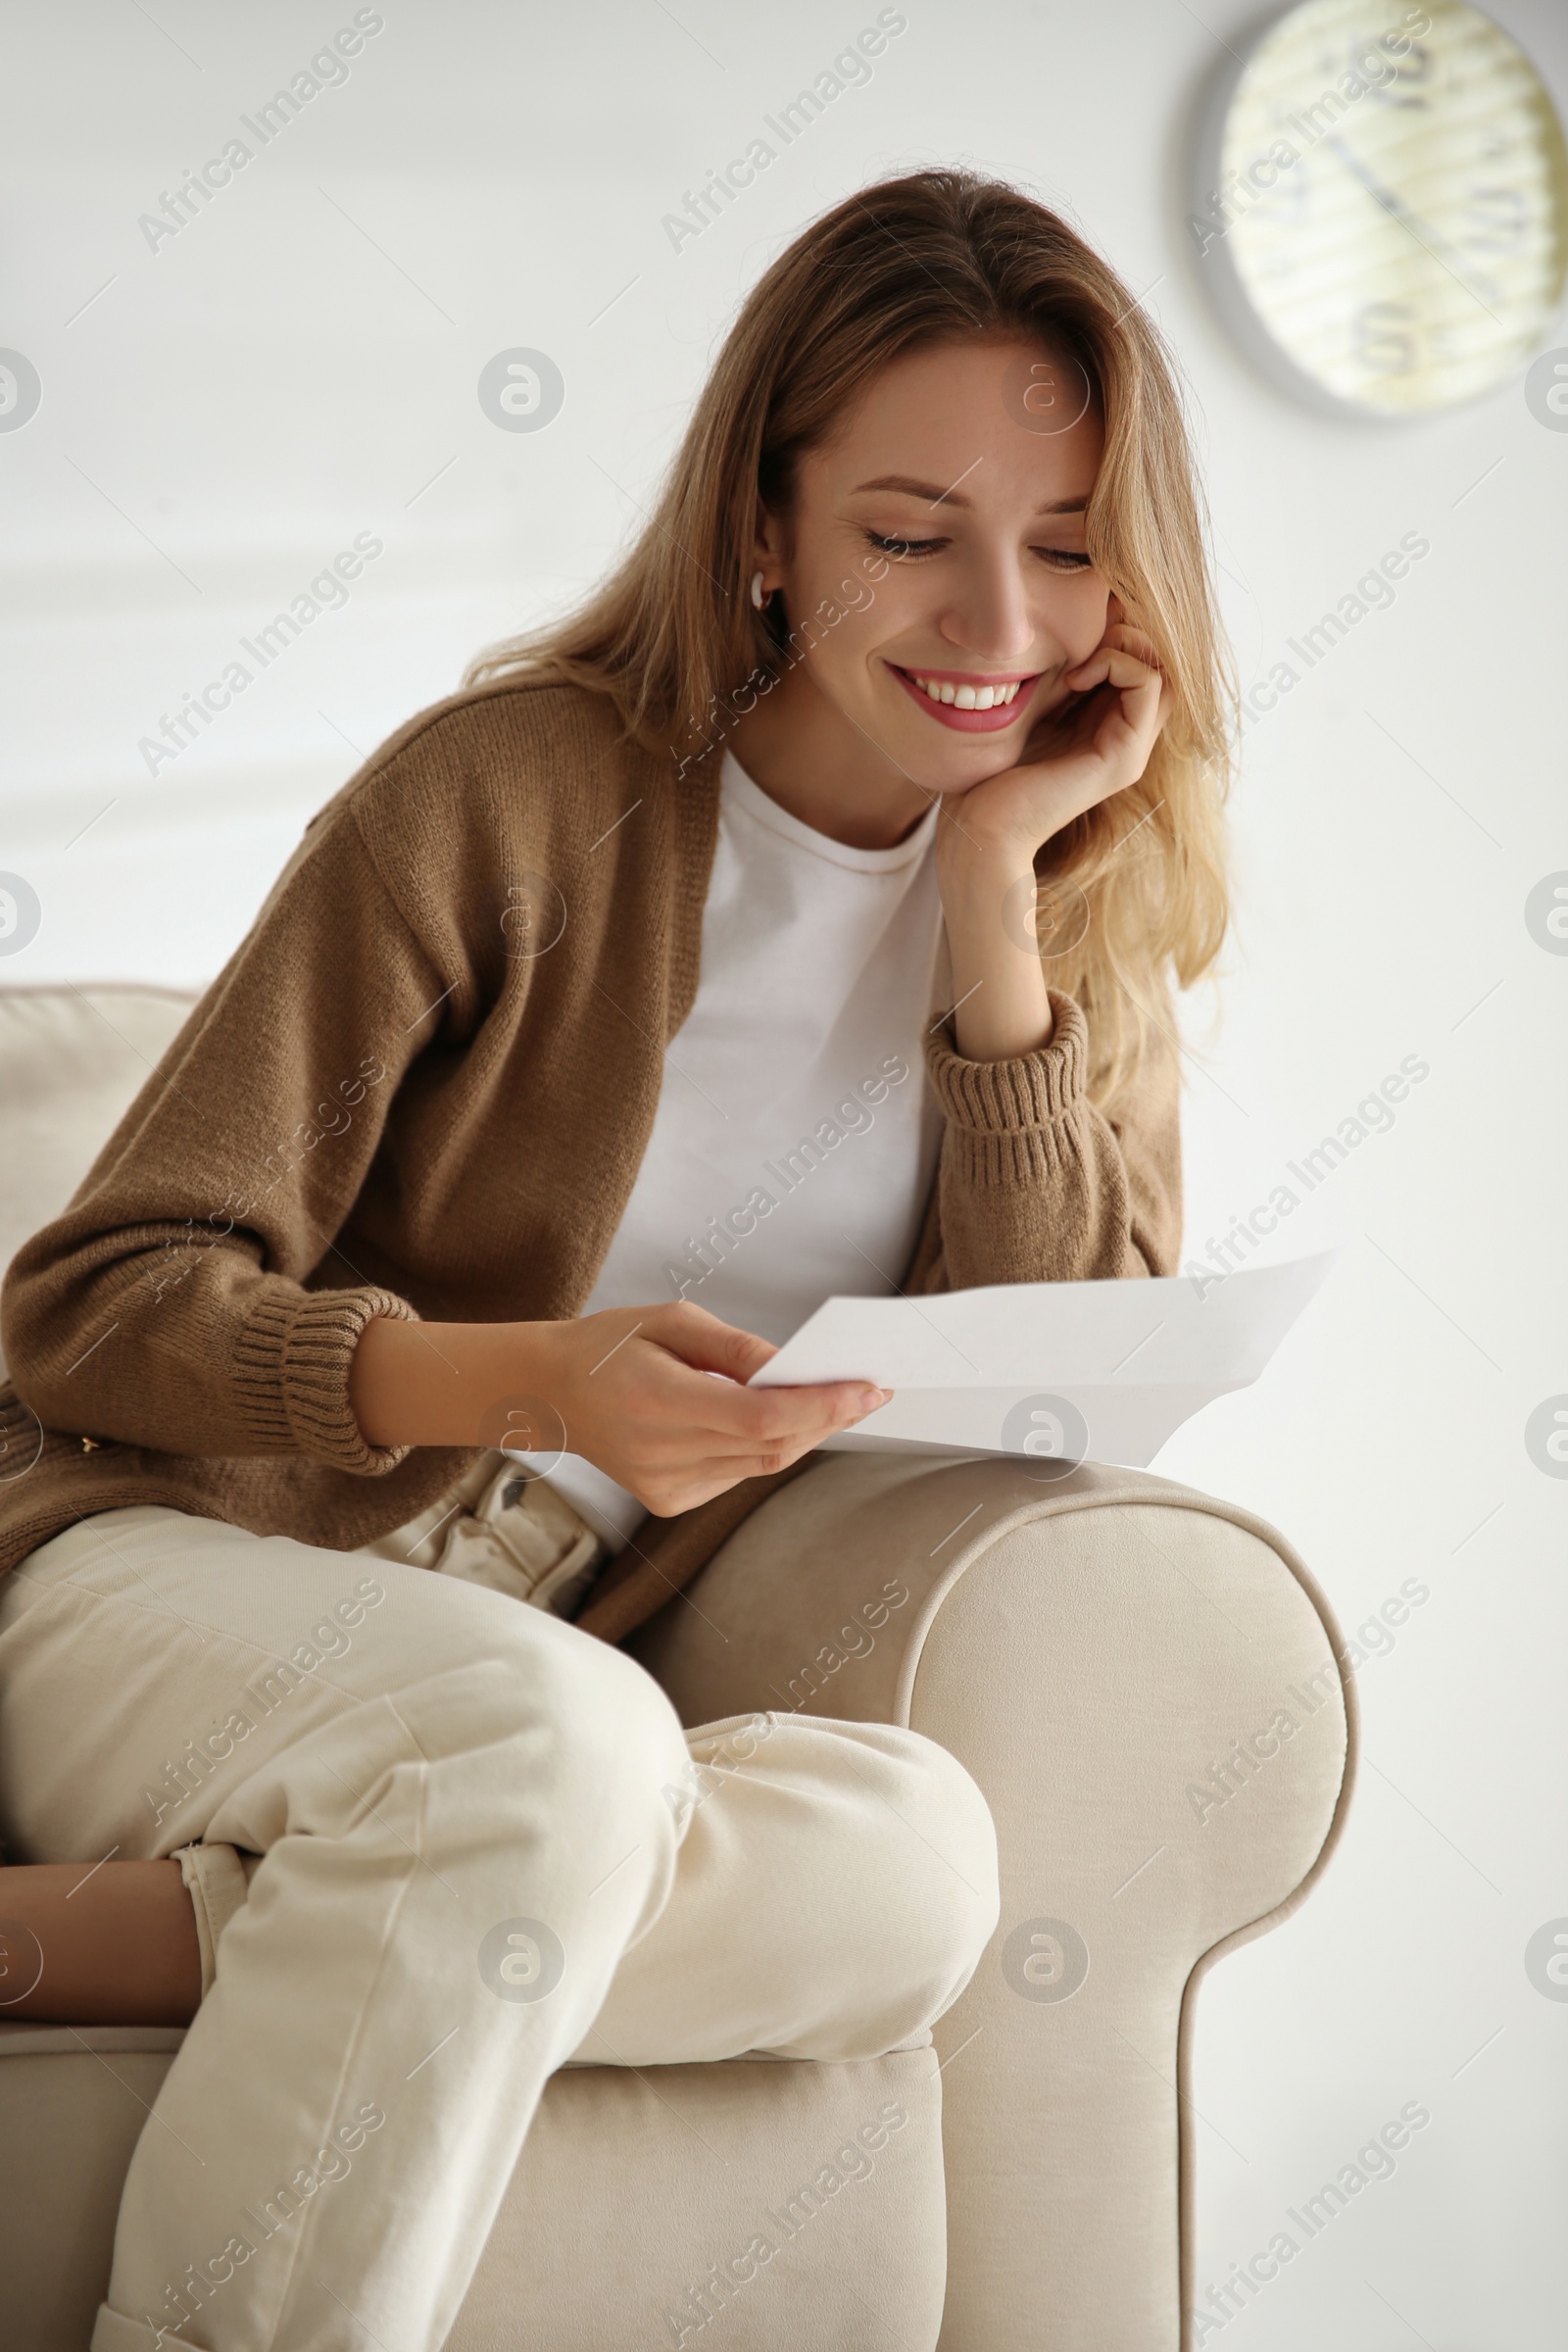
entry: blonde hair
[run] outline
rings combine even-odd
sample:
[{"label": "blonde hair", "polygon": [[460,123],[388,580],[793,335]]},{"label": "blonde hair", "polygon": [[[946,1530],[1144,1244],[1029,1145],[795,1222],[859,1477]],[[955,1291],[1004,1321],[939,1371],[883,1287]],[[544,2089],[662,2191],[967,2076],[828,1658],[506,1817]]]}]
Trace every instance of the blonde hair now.
[{"label": "blonde hair", "polygon": [[1214,964],[1228,925],[1225,824],[1234,690],[1207,563],[1202,513],[1173,365],[1160,338],[1120,279],[1067,223],[1012,186],[948,168],[886,180],[848,198],[801,234],[753,288],[721,349],[647,525],[604,583],[570,615],[491,649],[469,667],[468,686],[518,673],[576,683],[610,697],[629,738],[689,764],[680,746],[728,729],[739,694],[796,659],[747,594],[761,505],[786,514],[797,461],[829,436],[848,407],[891,361],[921,346],[1004,336],[1044,343],[1084,367],[1103,420],[1104,454],[1085,521],[1093,562],[1153,643],[1175,700],[1143,779],[1069,823],[1037,858],[1049,980],[1083,1004],[1092,1037],[1091,1097],[1109,1108],[1138,1072],[1152,1024],[1171,1034],[1168,973],[1189,987]]}]

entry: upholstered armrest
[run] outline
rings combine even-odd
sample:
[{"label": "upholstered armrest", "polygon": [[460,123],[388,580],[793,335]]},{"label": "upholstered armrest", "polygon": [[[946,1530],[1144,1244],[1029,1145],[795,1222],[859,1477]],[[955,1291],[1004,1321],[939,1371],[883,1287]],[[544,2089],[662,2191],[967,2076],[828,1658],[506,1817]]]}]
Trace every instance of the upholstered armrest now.
[{"label": "upholstered armrest", "polygon": [[971,1770],[994,1810],[1002,1855],[1003,1922],[969,1987],[940,2027],[950,2215],[947,2352],[1015,2352],[1046,2341],[1057,2352],[1168,2352],[1192,2338],[1181,2309],[1195,2135],[1187,2085],[1197,1981],[1217,1953],[1278,1923],[1321,1871],[1345,1812],[1354,1744],[1354,1696],[1335,1661],[1344,1644],[1321,1593],[1283,1538],[1251,1515],[1149,1474],[1085,1466],[1050,1485],[1019,1463],[848,1453],[827,1457],[760,1506],[691,1588],[626,1644],[662,1683],[688,1726],[755,1709],[906,1723],[942,1742]]}]

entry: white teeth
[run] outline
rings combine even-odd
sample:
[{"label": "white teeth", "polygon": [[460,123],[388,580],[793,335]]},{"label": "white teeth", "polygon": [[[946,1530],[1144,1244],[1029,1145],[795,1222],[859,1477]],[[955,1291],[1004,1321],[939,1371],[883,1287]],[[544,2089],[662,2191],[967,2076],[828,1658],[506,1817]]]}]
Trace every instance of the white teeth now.
[{"label": "white teeth", "polygon": [[933,701],[966,710],[984,710],[1010,705],[1016,698],[1022,682],[1015,680],[1002,685],[976,687],[966,684],[956,686],[951,682],[939,682],[909,672],[913,683]]}]

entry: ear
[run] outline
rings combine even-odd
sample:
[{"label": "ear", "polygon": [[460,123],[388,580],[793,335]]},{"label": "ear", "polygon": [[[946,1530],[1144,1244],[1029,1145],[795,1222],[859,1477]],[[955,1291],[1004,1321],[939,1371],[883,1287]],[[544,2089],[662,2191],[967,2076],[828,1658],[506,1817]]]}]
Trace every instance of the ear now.
[{"label": "ear", "polygon": [[782,585],[782,570],[788,560],[788,535],[783,519],[760,503],[757,530],[754,540],[752,568],[762,570],[764,596],[770,596]]}]

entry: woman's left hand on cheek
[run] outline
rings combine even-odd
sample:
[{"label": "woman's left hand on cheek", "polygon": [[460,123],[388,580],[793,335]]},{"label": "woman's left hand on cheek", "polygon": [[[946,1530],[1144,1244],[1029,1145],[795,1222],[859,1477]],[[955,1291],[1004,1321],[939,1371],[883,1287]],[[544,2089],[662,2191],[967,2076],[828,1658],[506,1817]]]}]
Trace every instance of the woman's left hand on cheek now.
[{"label": "woman's left hand on cheek", "polygon": [[1072,698],[1034,728],[1019,764],[952,799],[948,811],[955,827],[974,845],[985,843],[1027,858],[1073,818],[1140,779],[1173,703],[1151,641],[1133,625],[1120,618],[1109,623],[1099,646],[1084,662],[1062,676]]},{"label": "woman's left hand on cheek", "polygon": [[1050,1044],[1055,1031],[1045,968],[1031,936],[1026,908],[1035,886],[1034,858],[1039,849],[1073,818],[1141,778],[1173,701],[1149,639],[1129,623],[1115,601],[1099,647],[1061,679],[1070,697],[1032,730],[1019,763],[963,793],[945,798],[937,845],[937,872],[952,961],[955,1040],[959,1053],[974,1061],[996,1061],[1039,1051]]}]

